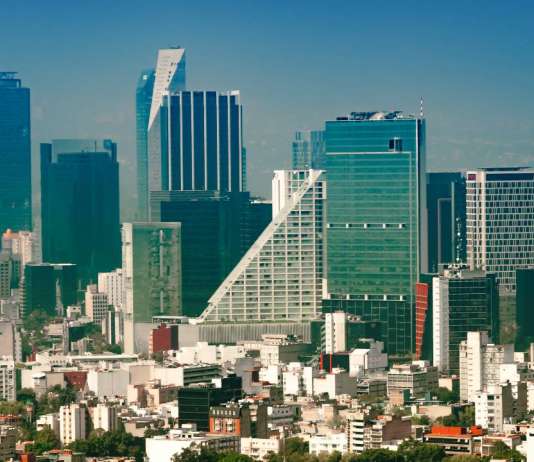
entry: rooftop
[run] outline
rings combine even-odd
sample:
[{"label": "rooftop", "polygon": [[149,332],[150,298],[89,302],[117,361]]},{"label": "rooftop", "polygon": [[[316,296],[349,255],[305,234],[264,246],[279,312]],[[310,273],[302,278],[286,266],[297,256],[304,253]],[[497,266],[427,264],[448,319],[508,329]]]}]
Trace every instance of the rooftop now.
[{"label": "rooftop", "polygon": [[401,111],[373,111],[371,112],[351,112],[350,115],[337,117],[336,120],[341,121],[345,120],[356,121],[372,121],[393,120],[397,120],[404,119],[413,120],[417,118],[412,115],[405,114]]}]

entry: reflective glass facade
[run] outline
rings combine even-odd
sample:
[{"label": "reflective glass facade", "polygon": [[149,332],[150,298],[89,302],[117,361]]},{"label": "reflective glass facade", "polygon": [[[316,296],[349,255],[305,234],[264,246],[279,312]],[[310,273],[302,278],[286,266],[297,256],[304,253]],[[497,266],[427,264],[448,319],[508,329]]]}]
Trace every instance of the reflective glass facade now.
[{"label": "reflective glass facade", "polygon": [[466,232],[465,199],[465,180],[461,173],[451,172],[441,172],[439,173],[428,173],[427,178],[428,239],[428,264],[424,271],[437,272],[440,264],[466,262]]},{"label": "reflective glass facade", "polygon": [[138,210],[137,214],[139,219],[146,220],[148,215],[148,142],[147,135],[148,125],[155,75],[155,70],[151,69],[142,72],[137,82],[136,95],[136,142],[137,164],[137,180]]},{"label": "reflective glass facade", "polygon": [[467,332],[484,331],[497,343],[499,334],[498,325],[498,290],[495,275],[491,274],[487,275],[480,271],[470,271],[461,265],[457,265],[443,270],[440,275],[433,278],[433,364],[442,372],[448,375],[459,374],[459,344],[467,339]]},{"label": "reflective glass facade", "polygon": [[242,143],[242,109],[238,92],[219,93],[211,91],[183,91],[166,95],[149,132],[150,178],[150,191],[204,191],[239,192],[244,190],[245,181],[244,154]]},{"label": "reflective glass facade", "polygon": [[110,140],[54,140],[52,144],[41,144],[41,204],[43,260],[52,263],[77,263],[80,279],[85,283],[96,281],[98,272],[112,271],[121,265],[119,204],[119,165],[117,161],[117,146]]},{"label": "reflective glass facade", "polygon": [[320,130],[305,130],[295,132],[295,137],[292,143],[292,169],[321,169],[325,167],[325,154],[324,131]]},{"label": "reflective glass facade", "polygon": [[415,285],[418,280],[421,259],[426,257],[426,233],[422,232],[426,228],[425,201],[425,124],[423,120],[397,113],[354,113],[349,117],[326,122],[326,147],[328,192],[327,217],[327,250],[328,308],[336,300],[340,301],[339,306],[362,316],[366,319],[387,321],[388,327],[387,345],[390,353],[405,353],[413,350],[413,315],[415,299]]},{"label": "reflective glass facade", "polygon": [[16,73],[8,72],[0,72],[0,212],[0,232],[10,229],[15,230],[31,230],[31,146],[30,123],[30,90],[22,86],[21,80],[16,78]]}]

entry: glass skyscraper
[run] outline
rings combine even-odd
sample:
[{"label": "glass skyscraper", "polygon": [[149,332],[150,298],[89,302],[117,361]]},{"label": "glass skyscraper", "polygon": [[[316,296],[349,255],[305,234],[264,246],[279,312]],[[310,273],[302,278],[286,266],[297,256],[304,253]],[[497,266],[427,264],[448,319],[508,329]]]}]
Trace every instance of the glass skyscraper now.
[{"label": "glass skyscraper", "polygon": [[119,267],[121,262],[120,251],[119,188],[119,168],[116,144],[110,140],[55,140],[50,144],[41,144],[41,204],[43,261],[50,263],[74,263],[78,265],[80,279],[84,282],[96,281],[97,273],[111,271]]},{"label": "glass skyscraper", "polygon": [[424,272],[438,272],[440,264],[466,262],[466,225],[465,192],[465,180],[460,172],[436,172],[427,174],[427,199],[428,221],[428,261],[427,268],[423,267]]},{"label": "glass skyscraper", "polygon": [[149,187],[150,191],[205,191],[212,190],[234,192],[244,191],[244,173],[243,162],[244,152],[242,140],[242,109],[238,91],[223,93],[212,91],[183,91],[170,93],[163,97],[161,106],[149,131]]},{"label": "glass skyscraper", "polygon": [[22,86],[21,80],[17,78],[15,72],[0,72],[0,212],[0,233],[10,229],[15,231],[31,229],[31,145],[30,122],[30,90]]},{"label": "glass skyscraper", "polygon": [[148,220],[149,195],[148,180],[149,171],[148,148],[148,132],[158,115],[163,98],[167,91],[177,91],[185,89],[186,81],[186,69],[185,50],[179,46],[174,48],[160,49],[158,53],[156,68],[143,71],[138,79],[136,91],[136,128],[137,150],[137,172],[138,220]]},{"label": "glass skyscraper", "polygon": [[142,72],[137,82],[136,95],[136,120],[137,184],[138,206],[137,215],[139,219],[146,220],[148,215],[148,143],[147,134],[149,117],[155,76],[155,70],[150,69]]},{"label": "glass skyscraper", "polygon": [[328,296],[324,303],[326,310],[341,308],[370,320],[387,322],[387,346],[389,354],[405,354],[413,352],[415,288],[420,272],[421,261],[426,260],[425,133],[425,120],[397,113],[370,112],[353,114],[326,122],[325,142],[326,146],[328,195],[327,204],[327,268]]},{"label": "glass skyscraper", "polygon": [[325,158],[324,130],[303,130],[295,132],[295,137],[292,143],[292,169],[320,169],[324,168]]}]

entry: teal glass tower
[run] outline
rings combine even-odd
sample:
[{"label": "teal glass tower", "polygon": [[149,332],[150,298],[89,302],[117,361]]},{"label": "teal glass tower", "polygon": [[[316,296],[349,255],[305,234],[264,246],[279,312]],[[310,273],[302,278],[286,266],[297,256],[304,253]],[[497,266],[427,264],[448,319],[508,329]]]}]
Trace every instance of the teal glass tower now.
[{"label": "teal glass tower", "polygon": [[413,351],[414,325],[415,286],[419,276],[421,262],[426,260],[426,207],[420,206],[425,203],[425,120],[397,112],[358,112],[326,123],[325,136],[328,190],[327,209],[327,270],[328,292],[324,305],[325,309],[342,309],[360,316],[365,320],[382,321],[387,325],[386,345],[391,355],[405,355]]},{"label": "teal glass tower", "polygon": [[138,210],[137,214],[140,219],[146,219],[148,212],[148,148],[147,131],[153,91],[154,85],[155,73],[154,69],[143,70],[138,80],[136,90],[136,142],[137,164],[137,180]]}]

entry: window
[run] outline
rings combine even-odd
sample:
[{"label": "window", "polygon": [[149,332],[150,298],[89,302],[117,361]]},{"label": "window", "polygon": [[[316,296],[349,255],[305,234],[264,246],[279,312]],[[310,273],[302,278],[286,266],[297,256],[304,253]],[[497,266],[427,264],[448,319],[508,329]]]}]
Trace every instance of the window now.
[{"label": "window", "polygon": [[398,138],[394,138],[389,140],[389,150],[391,151],[398,152],[402,151],[402,139]]}]

